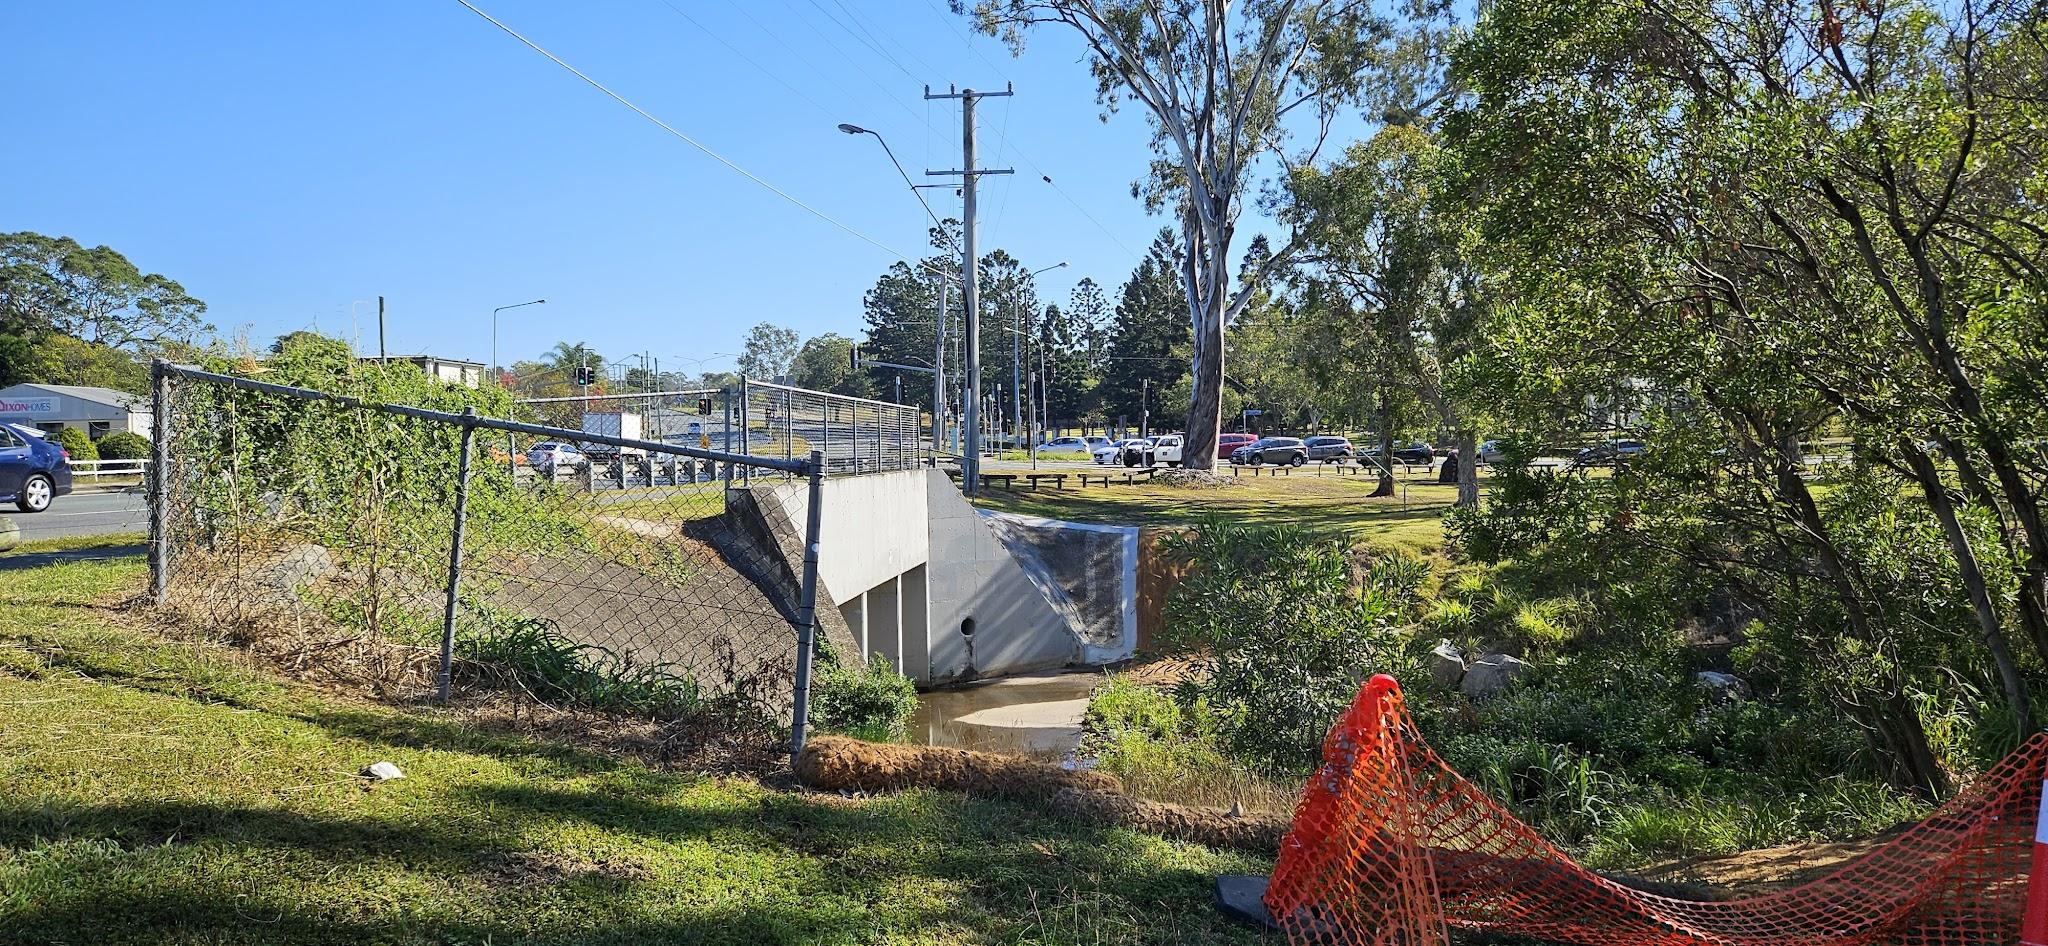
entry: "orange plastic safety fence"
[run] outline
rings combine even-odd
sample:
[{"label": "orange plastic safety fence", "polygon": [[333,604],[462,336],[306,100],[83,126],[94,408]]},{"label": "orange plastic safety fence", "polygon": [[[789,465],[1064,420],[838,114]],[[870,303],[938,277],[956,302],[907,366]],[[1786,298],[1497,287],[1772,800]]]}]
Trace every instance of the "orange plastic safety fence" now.
[{"label": "orange plastic safety fence", "polygon": [[1733,901],[1699,902],[1654,895],[1620,885],[1581,867],[1448,767],[1419,737],[1392,677],[1375,676],[1325,740],[1323,766],[1306,788],[1265,897],[1266,905],[1294,943],[1444,944],[1450,926],[1590,946],[1796,946],[1886,944],[2011,944],[2019,941],[2048,737],[2037,735],[1932,816],[1863,855],[1808,883],[1768,895]]}]

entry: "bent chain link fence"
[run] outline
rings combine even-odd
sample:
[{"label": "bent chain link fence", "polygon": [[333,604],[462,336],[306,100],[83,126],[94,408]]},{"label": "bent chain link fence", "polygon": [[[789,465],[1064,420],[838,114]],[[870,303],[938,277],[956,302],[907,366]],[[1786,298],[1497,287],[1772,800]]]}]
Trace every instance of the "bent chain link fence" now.
[{"label": "bent chain link fence", "polygon": [[[706,733],[766,736],[790,722],[801,740],[799,665],[807,663],[815,564],[805,562],[818,522],[791,522],[785,506],[726,489],[736,470],[771,473],[801,490],[812,464],[808,455],[745,457],[661,438],[608,436],[560,422],[586,406],[526,405],[530,418],[492,418],[460,413],[466,395],[452,387],[424,404],[387,404],[160,364],[156,370],[157,476],[152,482],[152,570],[156,599],[179,615],[304,677],[359,688],[386,699],[487,704],[504,699],[705,724]],[[657,418],[672,406],[649,399],[643,406]],[[676,402],[696,412],[698,391]],[[811,510],[817,508],[818,479],[810,479]]]}]

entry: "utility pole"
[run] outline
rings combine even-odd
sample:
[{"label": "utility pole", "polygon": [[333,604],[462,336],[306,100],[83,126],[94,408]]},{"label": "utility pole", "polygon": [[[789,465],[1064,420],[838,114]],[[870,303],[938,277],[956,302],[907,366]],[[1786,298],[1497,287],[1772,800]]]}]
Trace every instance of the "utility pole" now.
[{"label": "utility pole", "polygon": [[962,487],[967,496],[978,495],[980,466],[979,402],[981,389],[979,302],[976,226],[976,189],[979,176],[986,174],[1010,174],[1011,169],[981,169],[976,167],[975,104],[983,97],[1009,97],[1014,88],[1006,84],[1005,91],[998,93],[978,93],[970,88],[936,95],[926,86],[926,100],[959,98],[962,102],[963,148],[962,168],[949,171],[926,171],[931,176],[958,176],[962,179],[963,221],[962,275],[964,288],[966,366],[968,395],[965,399],[968,415],[965,419],[972,441],[964,452],[962,463]]},{"label": "utility pole", "polygon": [[378,295],[378,323],[379,357],[380,365],[388,364],[388,359],[386,347],[385,320],[385,303],[383,295]]},{"label": "utility pole", "polygon": [[948,313],[948,298],[949,282],[944,272],[935,274],[939,284],[933,382],[933,411],[931,437],[933,467],[937,467],[937,454],[941,448],[941,439],[945,428],[946,400],[947,393],[944,369],[946,350],[946,325]]},{"label": "utility pole", "polygon": [[1013,435],[1024,435],[1026,426],[1022,413],[1023,397],[1021,387],[1021,350],[1025,337],[1022,330],[1021,307],[1017,305],[1014,283],[1006,294],[1013,315],[1012,338],[1013,373],[1012,380],[1012,423]]},{"label": "utility pole", "polygon": [[1140,439],[1149,437],[1149,378],[1142,379],[1141,394]]}]

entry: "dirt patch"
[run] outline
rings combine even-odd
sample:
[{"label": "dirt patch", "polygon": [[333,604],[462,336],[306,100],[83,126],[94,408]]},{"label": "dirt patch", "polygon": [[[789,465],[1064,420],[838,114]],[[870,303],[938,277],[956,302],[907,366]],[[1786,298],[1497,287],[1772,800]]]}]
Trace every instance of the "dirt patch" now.
[{"label": "dirt patch", "polygon": [[1636,871],[1634,875],[1651,881],[1705,886],[1749,894],[1760,894],[1797,886],[1828,872],[1890,840],[1896,831],[1855,841],[1801,843],[1726,855],[1701,855],[1667,862]]},{"label": "dirt patch", "polygon": [[1267,853],[1276,850],[1289,822],[1283,817],[1234,815],[1218,810],[1148,801],[1125,795],[1119,780],[1105,773],[1068,770],[1058,765],[960,749],[868,743],[843,737],[821,736],[808,741],[796,773],[809,787],[829,790],[875,792],[921,787],[955,791],[978,796],[1038,800],[1081,817],[1199,843]]},{"label": "dirt patch", "polygon": [[489,859],[472,872],[476,877],[493,886],[520,889],[535,889],[572,881],[590,879],[611,882],[627,882],[647,879],[651,874],[643,864],[626,858],[608,857],[594,859],[558,852],[523,851],[506,854]]}]

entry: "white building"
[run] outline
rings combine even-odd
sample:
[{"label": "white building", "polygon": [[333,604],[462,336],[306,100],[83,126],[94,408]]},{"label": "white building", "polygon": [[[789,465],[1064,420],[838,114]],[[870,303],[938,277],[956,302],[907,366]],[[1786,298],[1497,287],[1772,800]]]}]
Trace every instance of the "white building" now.
[{"label": "white building", "polygon": [[81,429],[95,441],[110,433],[125,431],[147,437],[152,436],[150,404],[147,397],[100,387],[23,383],[0,389],[0,422],[19,424],[54,433],[68,427]]},{"label": "white building", "polygon": [[[408,356],[391,356],[386,360],[394,362],[409,362],[419,367],[429,376],[446,383],[474,387],[481,386],[486,376],[487,366],[480,362],[446,358],[423,354]],[[373,362],[381,360],[373,356],[364,356],[359,360]]]}]

